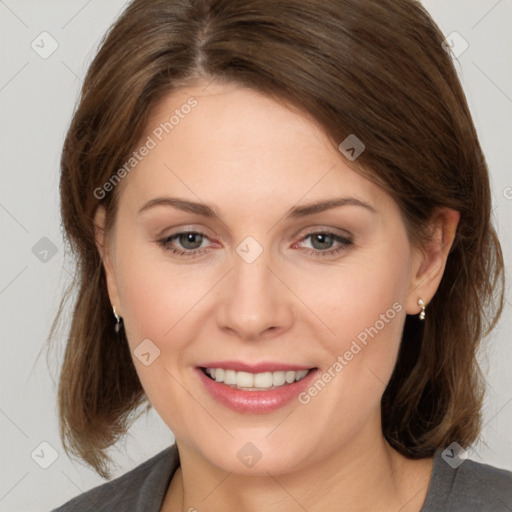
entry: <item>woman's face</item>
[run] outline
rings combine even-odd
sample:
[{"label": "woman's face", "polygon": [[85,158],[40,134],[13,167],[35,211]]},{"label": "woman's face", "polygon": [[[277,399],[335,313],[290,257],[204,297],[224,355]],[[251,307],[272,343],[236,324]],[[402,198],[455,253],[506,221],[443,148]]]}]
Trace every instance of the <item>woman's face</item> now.
[{"label": "woman's face", "polygon": [[[167,97],[153,114],[141,143],[149,149],[136,152],[137,165],[122,182],[116,223],[108,242],[107,268],[110,298],[123,318],[135,366],[150,402],[181,443],[208,462],[227,471],[257,474],[277,474],[308,466],[348,447],[370,452],[381,437],[380,400],[394,367],[406,311],[416,314],[418,294],[413,281],[419,260],[409,243],[397,205],[388,194],[349,168],[342,155],[312,121],[253,91],[230,85],[209,85],[181,90]],[[204,368],[221,368],[214,373],[217,383],[205,374]]]}]

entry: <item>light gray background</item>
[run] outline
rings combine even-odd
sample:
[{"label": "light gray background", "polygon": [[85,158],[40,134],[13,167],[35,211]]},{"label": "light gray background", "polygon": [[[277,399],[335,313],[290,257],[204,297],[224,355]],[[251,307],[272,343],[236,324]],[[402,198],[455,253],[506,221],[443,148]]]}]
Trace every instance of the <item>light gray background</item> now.
[{"label": "light gray background", "polygon": [[[125,5],[124,0],[69,0],[65,2],[34,0],[0,0],[0,120],[1,177],[0,200],[1,253],[0,272],[1,357],[0,418],[0,511],[18,512],[47,511],[81,492],[104,482],[93,471],[67,458],[58,439],[55,382],[62,355],[63,337],[49,369],[42,349],[64,286],[69,280],[70,262],[64,258],[60,229],[58,188],[59,156],[64,136],[73,112],[82,78],[103,34]],[[469,43],[469,47],[458,59],[458,67],[491,172],[496,221],[503,245],[509,275],[511,264],[512,175],[510,171],[512,156],[512,0],[424,0],[425,4],[446,35],[456,31]],[[485,408],[485,426],[482,439],[470,452],[471,458],[512,470],[512,346],[509,338],[512,330],[510,295],[507,291],[508,300],[502,320],[488,342],[483,362],[488,374],[488,390]],[[130,434],[112,453],[119,466],[118,475],[134,467],[171,443],[172,434],[153,410],[148,416],[138,420]],[[43,60],[30,45],[44,31],[49,32],[59,45],[52,55]],[[59,251],[53,256],[36,251],[31,250],[43,237],[49,238]],[[38,465],[50,462],[51,450],[41,442],[48,442],[58,457],[47,470]]]}]

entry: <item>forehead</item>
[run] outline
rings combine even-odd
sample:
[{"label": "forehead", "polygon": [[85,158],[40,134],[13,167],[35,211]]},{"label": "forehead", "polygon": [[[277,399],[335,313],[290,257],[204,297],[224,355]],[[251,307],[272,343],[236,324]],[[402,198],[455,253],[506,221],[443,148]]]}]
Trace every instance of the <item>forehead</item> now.
[{"label": "forehead", "polygon": [[362,196],[377,203],[383,200],[382,191],[369,181],[352,170],[317,123],[304,115],[256,91],[230,84],[210,84],[180,89],[165,97],[152,112],[140,144],[152,147],[137,164],[124,184],[126,199],[133,205],[167,193],[180,196],[248,207],[255,209],[265,207],[265,200],[295,203],[307,195],[309,200],[340,194]]}]

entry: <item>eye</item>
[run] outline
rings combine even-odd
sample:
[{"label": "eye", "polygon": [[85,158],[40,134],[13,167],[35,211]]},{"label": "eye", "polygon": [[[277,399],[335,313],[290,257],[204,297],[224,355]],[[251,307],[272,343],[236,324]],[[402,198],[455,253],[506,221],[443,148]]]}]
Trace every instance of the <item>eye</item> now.
[{"label": "eye", "polygon": [[310,244],[310,247],[303,247],[308,254],[323,256],[333,256],[349,248],[354,243],[350,238],[338,235],[334,233],[326,231],[320,231],[318,232],[310,233],[304,237],[299,244],[309,240]]},{"label": "eye", "polygon": [[334,241],[334,237],[328,234],[324,233],[316,233],[307,237],[311,240],[311,244],[315,250],[323,250],[332,248]]},{"label": "eye", "polygon": [[[206,253],[211,246],[206,244],[209,240],[208,236],[203,233],[194,231],[184,231],[169,236],[157,241],[158,244],[166,250],[178,256],[187,257],[196,257]],[[333,256],[349,248],[353,243],[349,237],[344,237],[328,231],[318,231],[305,236],[296,245],[300,246],[306,241],[310,241],[310,247],[301,247],[306,253],[316,256]]]},{"label": "eye", "polygon": [[191,257],[198,256],[205,252],[206,247],[202,244],[210,239],[205,234],[193,231],[187,231],[174,234],[165,238],[158,240],[158,244],[172,253],[180,256]]},{"label": "eye", "polygon": [[175,237],[181,246],[186,249],[191,250],[197,249],[201,246],[204,239],[204,235],[194,232],[188,232],[184,233],[181,233],[175,236]]}]

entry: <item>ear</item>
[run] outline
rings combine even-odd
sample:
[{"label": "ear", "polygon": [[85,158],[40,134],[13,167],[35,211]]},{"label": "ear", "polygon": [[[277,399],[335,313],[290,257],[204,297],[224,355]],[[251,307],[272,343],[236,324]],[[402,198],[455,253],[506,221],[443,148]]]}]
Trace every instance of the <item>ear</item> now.
[{"label": "ear", "polygon": [[105,225],[106,217],[105,208],[100,205],[97,209],[94,216],[95,242],[102,261],[105,272],[109,297],[112,305],[116,307],[117,313],[122,316],[121,306],[114,272],[113,257],[113,253],[112,248],[105,231]]},{"label": "ear", "polygon": [[415,249],[413,259],[411,276],[406,304],[406,313],[414,315],[422,311],[418,304],[420,297],[427,306],[437,291],[445,269],[448,256],[454,241],[457,227],[460,217],[460,213],[452,209],[446,208],[439,208],[435,213],[430,224],[430,236],[422,248]]}]

